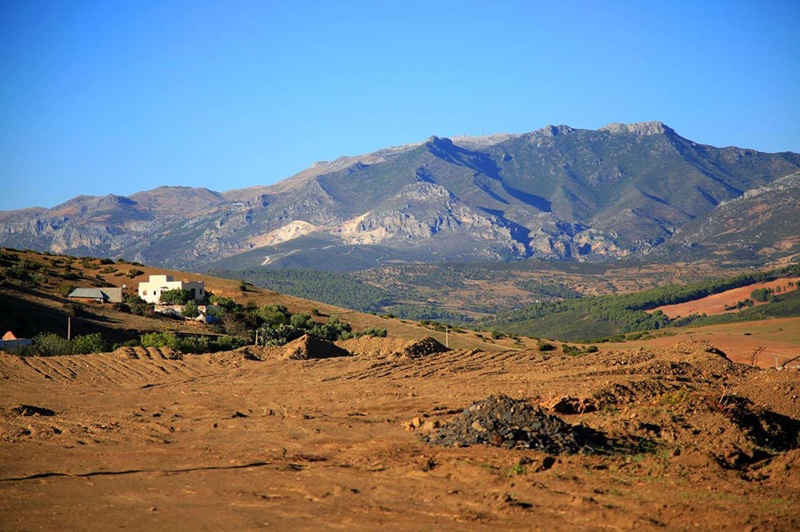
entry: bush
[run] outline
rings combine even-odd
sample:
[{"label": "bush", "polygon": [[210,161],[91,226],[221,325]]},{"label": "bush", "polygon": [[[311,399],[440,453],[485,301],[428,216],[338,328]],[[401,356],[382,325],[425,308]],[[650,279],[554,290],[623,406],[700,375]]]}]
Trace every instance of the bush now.
[{"label": "bush", "polygon": [[189,300],[183,307],[181,312],[184,317],[189,318],[197,318],[200,314],[198,306],[193,300]]},{"label": "bush", "polygon": [[266,305],[258,310],[257,314],[264,322],[267,326],[276,326],[281,324],[286,325],[290,324],[291,315],[288,310],[284,305]]},{"label": "bush", "polygon": [[149,315],[153,313],[152,306],[144,300],[136,295],[131,295],[125,294],[124,299],[125,303],[132,314],[143,316]]},{"label": "bush", "polygon": [[129,270],[126,275],[129,279],[132,279],[139,276],[144,274],[145,272],[141,270],[134,268],[130,270]]},{"label": "bush", "polygon": [[291,315],[290,320],[290,325],[295,328],[303,330],[308,330],[314,327],[314,322],[310,315],[302,313]]},{"label": "bush", "polygon": [[540,339],[537,343],[537,347],[539,351],[551,351],[556,349],[556,346],[552,344]]},{"label": "bush", "polygon": [[301,330],[285,324],[279,324],[275,326],[264,326],[259,329],[258,332],[260,342],[268,346],[281,346],[293,340],[301,337],[305,332]]},{"label": "bush", "polygon": [[43,356],[58,356],[71,354],[71,342],[65,338],[53,333],[41,333],[33,338],[33,344],[39,354]]},{"label": "bush", "polygon": [[577,355],[581,353],[580,349],[576,346],[574,346],[566,344],[562,344],[562,351],[564,354],[571,355]]},{"label": "bush", "polygon": [[179,339],[174,333],[166,331],[168,332],[159,332],[147,333],[141,336],[140,341],[140,345],[145,348],[150,347],[162,348],[163,347],[169,347],[173,349],[179,349]]},{"label": "bush", "polygon": [[71,292],[75,290],[75,286],[71,284],[67,283],[61,283],[56,289],[55,293],[64,297],[68,296]]},{"label": "bush", "polygon": [[108,346],[99,333],[80,336],[76,336],[72,341],[71,350],[72,354],[83,354],[98,353],[107,351]]},{"label": "bush", "polygon": [[358,334],[359,336],[387,337],[387,331],[385,328],[371,327],[367,327]]}]

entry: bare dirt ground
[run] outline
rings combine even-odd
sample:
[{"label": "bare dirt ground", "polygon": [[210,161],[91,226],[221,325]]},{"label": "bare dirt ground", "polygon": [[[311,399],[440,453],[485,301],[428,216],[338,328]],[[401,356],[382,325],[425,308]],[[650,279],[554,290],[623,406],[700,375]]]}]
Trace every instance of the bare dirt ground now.
[{"label": "bare dirt ground", "polygon": [[[734,364],[705,342],[572,356],[525,351],[442,350],[433,342],[411,344],[395,339],[362,338],[330,347],[301,341],[285,348],[246,348],[234,352],[192,356],[166,351],[126,348],[108,354],[45,358],[20,358],[0,353],[0,526],[3,530],[132,528],[137,529],[376,529],[651,529],[800,530],[800,372],[768,370]],[[424,439],[444,436],[472,403],[499,394],[550,407],[571,427],[581,424],[598,437],[578,454],[504,448],[537,429],[532,424],[509,433],[491,432],[503,421],[486,419],[465,429],[506,446],[437,447]]]}]

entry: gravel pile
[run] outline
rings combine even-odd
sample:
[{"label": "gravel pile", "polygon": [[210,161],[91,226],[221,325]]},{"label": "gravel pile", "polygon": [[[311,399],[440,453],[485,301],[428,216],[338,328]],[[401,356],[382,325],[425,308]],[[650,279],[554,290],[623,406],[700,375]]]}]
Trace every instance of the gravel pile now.
[{"label": "gravel pile", "polygon": [[430,444],[459,447],[477,444],[486,444],[511,449],[531,449],[540,450],[552,454],[570,454],[580,452],[589,442],[590,435],[584,427],[571,425],[522,400],[516,400],[503,395],[496,395],[477,402],[466,408],[460,416],[429,434],[425,439]]}]

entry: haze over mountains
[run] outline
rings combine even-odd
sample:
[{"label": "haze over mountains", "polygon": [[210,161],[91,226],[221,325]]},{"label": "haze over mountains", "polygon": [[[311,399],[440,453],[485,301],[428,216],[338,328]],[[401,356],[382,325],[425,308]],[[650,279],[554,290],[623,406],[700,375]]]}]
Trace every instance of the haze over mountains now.
[{"label": "haze over mountains", "polygon": [[426,262],[529,259],[606,260],[643,254],[692,253],[770,258],[800,249],[797,193],[800,186],[800,154],[789,152],[773,154],[731,147],[717,148],[687,140],[660,122],[613,124],[594,131],[552,125],[530,133],[447,139],[432,136],[427,141],[318,164],[275,185],[220,192],[197,188],[163,187],[129,196],[78,197],[51,209],[34,208],[0,213],[0,245],[79,255],[107,256],[184,269],[270,265],[306,266],[329,269],[357,269],[395,260]]}]

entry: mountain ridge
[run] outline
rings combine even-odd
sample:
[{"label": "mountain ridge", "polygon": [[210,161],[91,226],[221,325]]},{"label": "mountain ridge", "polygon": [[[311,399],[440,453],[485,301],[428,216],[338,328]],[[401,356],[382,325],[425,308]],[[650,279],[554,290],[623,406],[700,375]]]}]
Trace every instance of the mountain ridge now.
[{"label": "mountain ridge", "polygon": [[286,259],[270,260],[279,245],[291,261],[304,260],[326,248],[333,257],[385,255],[423,262],[450,260],[608,260],[648,253],[669,241],[682,227],[707,216],[721,205],[800,169],[800,154],[789,152],[772,154],[734,147],[718,148],[685,139],[664,123],[655,121],[630,124],[613,123],[594,131],[553,124],[528,133],[449,138],[433,136],[424,141],[318,163],[276,184],[220,192],[194,187],[161,187],[127,196],[79,196],[48,210],[27,209],[0,213],[0,244],[48,251],[107,255],[160,265],[196,268],[241,256],[242,265],[279,264]]}]

